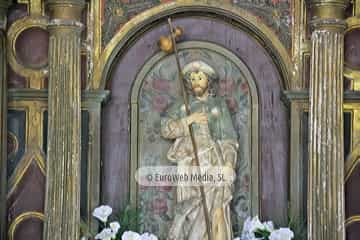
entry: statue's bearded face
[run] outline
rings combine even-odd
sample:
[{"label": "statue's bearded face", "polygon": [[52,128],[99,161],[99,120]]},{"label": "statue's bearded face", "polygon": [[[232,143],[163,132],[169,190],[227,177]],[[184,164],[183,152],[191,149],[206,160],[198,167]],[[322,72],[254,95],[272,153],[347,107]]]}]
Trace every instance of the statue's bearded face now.
[{"label": "statue's bearded face", "polygon": [[206,74],[200,71],[198,72],[193,72],[190,74],[190,78],[192,90],[196,97],[197,96],[202,96],[208,89],[208,78]]}]

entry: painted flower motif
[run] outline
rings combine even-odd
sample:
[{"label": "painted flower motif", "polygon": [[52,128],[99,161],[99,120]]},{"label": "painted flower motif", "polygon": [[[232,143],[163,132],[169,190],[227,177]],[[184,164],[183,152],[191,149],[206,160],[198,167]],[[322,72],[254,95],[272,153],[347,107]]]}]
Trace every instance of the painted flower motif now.
[{"label": "painted flower motif", "polygon": [[151,89],[151,85],[148,80],[145,80],[143,84],[142,89],[146,91]]},{"label": "painted flower motif", "polygon": [[158,240],[158,239],[155,235],[148,233],[143,233],[140,237],[141,240]]},{"label": "painted flower motif", "polygon": [[230,97],[232,98],[227,98],[226,101],[228,107],[231,113],[232,112],[234,113],[238,111],[238,104],[236,100],[234,99],[236,98]]},{"label": "painted flower motif", "polygon": [[240,89],[241,91],[246,93],[247,91],[248,93],[248,84],[246,82],[242,82],[240,85]]},{"label": "painted flower motif", "polygon": [[281,228],[278,230],[276,230],[270,233],[272,234],[269,236],[269,240],[290,240],[294,238],[294,233],[288,228]]},{"label": "painted flower motif", "polygon": [[245,183],[249,184],[250,182],[250,176],[247,174],[246,174],[243,179]]},{"label": "painted flower motif", "polygon": [[106,205],[102,205],[97,208],[95,208],[92,214],[94,217],[105,223],[106,223],[108,218],[111,214],[112,213],[112,209],[111,207]]},{"label": "painted flower motif", "polygon": [[166,92],[170,90],[170,85],[168,80],[162,79],[156,79],[152,81],[152,87],[157,90],[159,91]]},{"label": "painted flower motif", "polygon": [[165,199],[157,198],[151,202],[151,206],[150,207],[152,211],[156,214],[163,214],[167,212],[168,210],[167,201]]},{"label": "painted flower motif", "polygon": [[116,235],[119,229],[120,229],[120,225],[119,222],[115,221],[116,222],[111,222],[109,225],[112,231],[113,231]]},{"label": "painted flower motif", "polygon": [[234,80],[230,79],[224,79],[219,81],[219,88],[218,93],[220,96],[224,96],[229,95],[231,94],[235,87],[235,83]]},{"label": "painted flower motif", "polygon": [[167,108],[168,104],[168,98],[162,95],[157,95],[153,97],[152,102],[153,109],[157,112],[161,113],[162,112]]},{"label": "painted flower motif", "polygon": [[250,179],[249,175],[244,175],[241,180],[241,186],[244,190],[245,192],[249,192],[250,188]]},{"label": "painted flower motif", "polygon": [[104,240],[110,240],[115,237],[116,233],[115,236],[113,232],[110,228],[106,228],[104,229],[99,233],[95,236],[95,239]]},{"label": "painted flower motif", "polygon": [[121,238],[121,240],[141,240],[140,235],[138,233],[130,231],[125,231],[127,232],[124,232]]},{"label": "painted flower motif", "polygon": [[16,135],[11,132],[8,132],[7,135],[7,152],[8,158],[11,158],[16,155],[17,151],[18,151],[19,143],[18,139],[17,139]]}]

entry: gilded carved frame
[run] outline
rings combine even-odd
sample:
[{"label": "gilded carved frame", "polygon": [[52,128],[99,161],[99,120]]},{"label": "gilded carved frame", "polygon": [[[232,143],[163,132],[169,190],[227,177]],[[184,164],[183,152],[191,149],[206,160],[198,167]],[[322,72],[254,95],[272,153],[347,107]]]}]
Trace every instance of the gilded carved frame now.
[{"label": "gilded carved frame", "polygon": [[[251,208],[250,206],[251,215],[261,215],[260,208],[260,176],[259,143],[259,99],[256,84],[253,76],[246,66],[238,57],[228,50],[218,45],[206,42],[194,41],[188,41],[178,45],[179,50],[196,48],[197,49],[207,49],[224,56],[233,62],[240,70],[243,74],[249,85],[250,95],[250,117],[249,121],[250,125],[249,144],[250,148],[251,170],[251,189],[250,194]],[[130,168],[130,203],[135,206],[138,204],[138,186],[135,180],[135,174],[138,167],[139,160],[138,135],[139,111],[138,104],[143,80],[147,74],[155,64],[165,57],[167,54],[163,52],[159,52],[147,62],[137,76],[131,91],[130,104]]]},{"label": "gilded carved frame", "polygon": [[[297,88],[298,83],[294,83],[299,73],[293,67],[293,63],[295,56],[291,56],[290,50],[285,48],[275,33],[257,17],[245,10],[230,4],[224,4],[218,1],[210,0],[177,0],[172,2],[163,4],[145,11],[130,19],[115,35],[101,52],[100,56],[95,62],[93,74],[88,86],[89,89],[105,89],[107,82],[111,77],[113,68],[118,58],[142,36],[143,32],[147,31],[164,19],[170,16],[176,17],[177,15],[186,16],[184,15],[209,16],[230,22],[235,27],[249,34],[259,44],[264,48],[272,59],[280,74],[280,85],[282,90]],[[297,54],[304,51],[301,49],[303,38],[293,39],[293,48],[296,41],[299,51],[293,51]],[[101,35],[101,25],[97,24],[95,19],[93,26],[98,40]],[[299,12],[301,5],[295,4],[291,6],[293,11]],[[92,8],[94,15],[99,17],[97,10]],[[303,23],[302,21],[298,20],[296,22]],[[304,15],[299,15],[302,19]],[[99,43],[95,44],[99,48]],[[135,199],[133,195],[130,199]]]}]

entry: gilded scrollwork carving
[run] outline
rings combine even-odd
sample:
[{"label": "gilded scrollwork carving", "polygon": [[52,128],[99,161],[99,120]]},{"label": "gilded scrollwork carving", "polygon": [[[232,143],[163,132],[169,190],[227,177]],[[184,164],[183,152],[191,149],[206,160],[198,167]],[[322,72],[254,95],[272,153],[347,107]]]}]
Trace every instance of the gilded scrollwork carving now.
[{"label": "gilded scrollwork carving", "polygon": [[45,219],[45,215],[43,213],[37,212],[31,211],[33,212],[25,212],[17,217],[10,226],[9,229],[9,240],[14,240],[15,238],[15,234],[17,226],[23,222],[29,219],[37,219],[41,221],[42,223]]},{"label": "gilded scrollwork carving", "polygon": [[205,13],[215,13],[228,19],[233,21],[235,25],[241,25],[250,31],[255,37],[262,44],[271,51],[274,61],[279,67],[280,71],[284,81],[283,88],[288,90],[291,85],[291,76],[293,72],[292,65],[289,53],[272,29],[266,25],[255,16],[244,9],[227,4],[223,4],[218,1],[210,0],[189,0],[178,0],[167,4],[160,5],[138,14],[129,21],[120,29],[103,50],[101,55],[95,67],[93,78],[91,79],[90,86],[91,89],[104,89],[106,82],[106,78],[109,70],[110,64],[122,45],[129,42],[124,39],[129,39],[133,33],[139,31],[139,26],[147,25],[148,26],[160,16],[164,16],[177,13],[181,13],[185,10],[188,12],[192,11],[196,12],[195,16],[198,16],[199,11]]},{"label": "gilded scrollwork carving", "polygon": [[[283,44],[289,49],[291,48],[291,23],[292,25],[291,16],[291,5],[289,0],[281,1],[257,0],[227,0],[221,2],[235,8],[242,8],[254,14],[264,21],[275,33],[279,34],[279,37]],[[158,5],[166,3],[176,2],[177,1],[155,0],[148,0],[139,2],[135,2],[123,0],[122,1],[114,0],[102,0],[105,7],[104,14],[104,19],[105,19],[102,32],[103,37],[102,42],[103,48],[107,44],[118,30],[131,18],[139,13]]]},{"label": "gilded scrollwork carving", "polygon": [[[39,55],[37,59],[28,57],[28,61],[24,60],[24,55],[21,55],[21,52],[17,46],[19,42],[18,39],[25,38],[21,35],[27,36],[25,34],[34,31],[38,35],[40,34],[44,36],[43,38],[47,38],[47,31],[48,19],[45,15],[44,4],[42,0],[19,0],[18,2],[22,4],[26,4],[28,9],[28,16],[19,19],[12,24],[11,25],[7,32],[7,37],[8,61],[13,71],[17,74],[26,78],[27,83],[27,87],[38,89],[45,88],[45,79],[48,75],[47,62],[47,49],[45,49],[42,58],[38,62]],[[29,54],[25,54],[25,57],[28,56],[34,55],[34,52]],[[26,38],[30,41],[35,34],[33,32],[33,36]],[[20,49],[26,47],[27,46],[21,46]],[[26,51],[31,51],[31,49],[27,49]]]},{"label": "gilded scrollwork carving", "polygon": [[19,141],[16,135],[13,133],[9,131],[8,130],[7,139],[7,151],[8,159],[10,159],[15,155],[16,155],[19,149]]}]

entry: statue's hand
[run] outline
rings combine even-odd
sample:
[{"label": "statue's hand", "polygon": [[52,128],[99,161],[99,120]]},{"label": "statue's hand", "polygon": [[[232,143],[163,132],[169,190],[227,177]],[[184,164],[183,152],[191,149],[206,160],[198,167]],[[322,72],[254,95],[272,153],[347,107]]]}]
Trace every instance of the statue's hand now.
[{"label": "statue's hand", "polygon": [[190,116],[186,117],[186,121],[188,125],[191,125],[192,123],[207,124],[208,122],[208,115],[206,113],[200,112],[194,112],[196,113],[192,113]]}]

